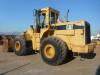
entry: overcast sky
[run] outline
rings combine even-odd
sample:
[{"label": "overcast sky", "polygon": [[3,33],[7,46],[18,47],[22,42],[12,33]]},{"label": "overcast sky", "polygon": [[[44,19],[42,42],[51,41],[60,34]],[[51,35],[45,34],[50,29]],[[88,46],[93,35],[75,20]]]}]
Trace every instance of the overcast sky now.
[{"label": "overcast sky", "polygon": [[15,31],[22,32],[28,29],[31,24],[33,24],[33,17],[34,17],[32,13],[33,13],[33,9],[37,9],[46,7],[50,7],[49,6],[59,10],[61,15],[63,16],[67,15],[66,14],[67,9],[70,9],[69,18],[70,21],[76,21],[82,19],[86,20],[91,24],[92,34],[94,34],[98,32],[100,32],[100,0],[0,0],[0,32],[11,32]]}]

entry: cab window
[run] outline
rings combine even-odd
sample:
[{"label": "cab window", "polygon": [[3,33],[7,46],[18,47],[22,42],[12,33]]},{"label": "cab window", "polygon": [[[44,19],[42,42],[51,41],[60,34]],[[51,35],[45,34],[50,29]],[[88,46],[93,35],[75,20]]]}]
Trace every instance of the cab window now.
[{"label": "cab window", "polygon": [[43,27],[44,27],[45,23],[45,14],[41,14],[40,17],[40,26]]},{"label": "cab window", "polygon": [[57,14],[53,12],[51,12],[50,17],[50,24],[54,24],[57,23],[58,14]]}]

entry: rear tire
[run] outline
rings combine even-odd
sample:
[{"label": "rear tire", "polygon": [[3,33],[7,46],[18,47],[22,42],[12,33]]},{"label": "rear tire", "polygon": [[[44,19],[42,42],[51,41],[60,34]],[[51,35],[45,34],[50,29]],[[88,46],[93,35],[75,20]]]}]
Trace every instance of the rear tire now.
[{"label": "rear tire", "polygon": [[[41,49],[40,47],[41,51],[41,53],[40,51],[43,61],[50,65],[56,65],[54,66],[62,64],[64,61],[66,57],[68,48],[65,43],[61,40],[55,37],[48,37],[44,39],[43,40],[41,43]],[[54,57],[52,58],[48,58],[46,54],[45,53],[45,47],[48,45],[52,45],[54,47],[55,53]]]}]

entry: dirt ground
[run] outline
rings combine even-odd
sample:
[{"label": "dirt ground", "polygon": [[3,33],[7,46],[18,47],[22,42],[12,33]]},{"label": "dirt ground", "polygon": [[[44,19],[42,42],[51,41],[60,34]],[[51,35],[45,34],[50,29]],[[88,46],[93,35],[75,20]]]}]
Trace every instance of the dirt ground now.
[{"label": "dirt ground", "polygon": [[39,54],[24,56],[17,56],[13,53],[9,53],[3,52],[0,53],[0,75],[100,75],[100,46],[97,46],[95,50],[95,53],[97,53],[93,56],[89,58],[87,58],[84,60],[80,60],[80,58],[78,57],[74,59],[69,62],[66,63],[59,66],[52,66],[45,64],[42,60],[40,55]]}]

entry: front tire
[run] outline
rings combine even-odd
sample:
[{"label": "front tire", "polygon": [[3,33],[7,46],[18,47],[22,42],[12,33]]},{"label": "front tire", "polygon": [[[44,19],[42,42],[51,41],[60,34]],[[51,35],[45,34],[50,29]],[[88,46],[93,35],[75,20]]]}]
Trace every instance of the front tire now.
[{"label": "front tire", "polygon": [[16,38],[15,37],[14,46],[14,51],[16,55],[20,56],[24,56],[32,53],[33,49],[32,51],[32,47],[29,41],[28,43],[24,38],[20,37]]},{"label": "front tire", "polygon": [[41,51],[41,53],[40,51],[43,61],[50,65],[59,65],[63,63],[66,57],[68,48],[67,47],[65,43],[61,40],[55,37],[48,37],[44,39],[43,40],[41,43],[41,49],[40,47]]}]

